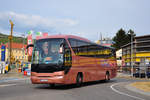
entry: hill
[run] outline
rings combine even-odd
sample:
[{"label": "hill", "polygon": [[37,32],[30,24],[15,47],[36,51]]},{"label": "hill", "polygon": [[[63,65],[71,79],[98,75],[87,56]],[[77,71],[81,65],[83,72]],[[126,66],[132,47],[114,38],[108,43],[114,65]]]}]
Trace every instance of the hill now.
[{"label": "hill", "polygon": [[[14,36],[13,36],[13,40],[12,41],[16,43],[23,43],[23,39],[24,41],[24,43],[27,44],[27,38],[20,37]],[[9,41],[8,36],[10,35],[7,35],[0,33],[0,44],[4,43],[3,44],[10,42]]]}]

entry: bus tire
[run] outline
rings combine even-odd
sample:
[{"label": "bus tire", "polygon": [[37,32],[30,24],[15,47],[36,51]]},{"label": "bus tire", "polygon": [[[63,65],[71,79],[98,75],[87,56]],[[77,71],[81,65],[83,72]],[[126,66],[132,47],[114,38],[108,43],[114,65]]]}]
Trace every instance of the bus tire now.
[{"label": "bus tire", "polygon": [[110,75],[108,71],[107,70],[105,77],[105,81],[109,81],[110,79]]},{"label": "bus tire", "polygon": [[83,78],[82,74],[78,73],[76,80],[76,85],[77,87],[81,87],[83,82]]}]

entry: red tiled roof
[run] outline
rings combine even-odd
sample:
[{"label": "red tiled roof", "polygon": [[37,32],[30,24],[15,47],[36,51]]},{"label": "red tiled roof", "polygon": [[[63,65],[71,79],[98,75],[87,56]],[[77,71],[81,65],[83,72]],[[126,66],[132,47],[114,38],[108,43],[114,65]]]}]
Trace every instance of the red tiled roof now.
[{"label": "red tiled roof", "polygon": [[[12,43],[12,48],[15,49],[19,49],[23,48],[23,44],[21,43]],[[10,48],[9,47],[8,43],[5,44],[6,48]],[[27,45],[24,44],[24,48],[26,48]],[[1,49],[1,44],[0,47]]]}]

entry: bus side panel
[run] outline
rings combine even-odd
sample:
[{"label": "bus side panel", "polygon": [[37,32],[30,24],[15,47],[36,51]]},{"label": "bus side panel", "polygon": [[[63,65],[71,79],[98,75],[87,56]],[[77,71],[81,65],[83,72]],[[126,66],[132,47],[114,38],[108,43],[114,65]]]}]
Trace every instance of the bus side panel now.
[{"label": "bus side panel", "polygon": [[117,76],[117,65],[116,60],[112,60],[111,63],[112,67],[111,65],[111,72],[110,70],[111,73],[110,78],[113,78]]},{"label": "bus side panel", "polygon": [[79,67],[80,70],[78,71],[83,73],[83,81],[85,82],[92,81],[96,80],[96,77],[97,71],[95,63],[95,59],[90,57],[79,57],[79,61],[80,69]]},{"label": "bus side panel", "polygon": [[72,64],[71,68],[70,68],[68,73],[65,74],[65,84],[72,84],[76,83],[76,78],[79,68],[78,70],[79,66],[78,61],[78,57],[74,56],[72,56]]},{"label": "bus side panel", "polygon": [[96,62],[97,70],[97,80],[103,80],[105,78],[104,73],[104,69],[105,71],[104,67],[101,66],[101,58],[96,58]]},{"label": "bus side panel", "polygon": [[63,83],[68,84],[72,84],[76,83],[76,78],[77,72],[75,67],[74,69],[73,65],[69,72],[65,75],[65,80],[64,78],[65,82]]},{"label": "bus side panel", "polygon": [[104,80],[105,78],[106,72],[108,71],[110,75],[110,78],[112,78],[116,77],[117,68],[116,65],[116,61],[115,60],[107,59],[97,58],[96,60],[98,69],[96,70],[98,71],[97,76],[100,78],[97,80]]},{"label": "bus side panel", "polygon": [[97,74],[98,67],[96,66],[96,62],[95,58],[84,57],[74,56],[72,60],[72,66],[68,73],[65,75],[65,84],[71,84],[76,83],[76,78],[78,73],[81,72],[83,75],[83,82],[87,82],[92,81],[99,80],[99,76]]},{"label": "bus side panel", "polygon": [[107,70],[108,72],[109,70],[110,79],[116,77],[117,73],[117,69],[116,62],[117,61],[110,59],[107,60],[108,65],[106,66],[105,67],[105,75]]},{"label": "bus side panel", "polygon": [[80,72],[83,74],[83,82],[85,82],[94,81],[98,79],[97,76],[97,67],[95,63],[96,63],[94,58],[85,57],[81,57],[77,56],[79,57],[75,56],[77,57],[73,57],[72,62],[73,60],[72,66],[70,70],[65,77],[66,82],[64,83],[69,84],[76,83],[77,74]]},{"label": "bus side panel", "polygon": [[76,79],[78,72],[82,72],[83,76],[83,82],[86,82],[98,80],[103,80],[105,79],[106,71],[109,71],[110,77],[111,78],[117,77],[116,76],[117,69],[116,66],[116,62],[117,61],[108,59],[96,58],[82,57],[78,57],[74,56],[72,60],[72,66],[68,73],[65,76],[65,84],[72,84],[76,83]]}]

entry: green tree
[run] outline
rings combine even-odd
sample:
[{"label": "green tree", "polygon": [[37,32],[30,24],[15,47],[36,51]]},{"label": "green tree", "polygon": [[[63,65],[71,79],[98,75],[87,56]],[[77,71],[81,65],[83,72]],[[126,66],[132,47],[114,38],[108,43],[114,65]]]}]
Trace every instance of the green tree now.
[{"label": "green tree", "polygon": [[117,35],[113,37],[113,41],[115,42],[113,45],[114,48],[116,48],[116,50],[120,49],[122,46],[130,42],[130,38],[129,37],[126,33],[124,29],[123,31],[122,27],[116,34]]},{"label": "green tree", "polygon": [[[131,34],[133,37],[137,36],[136,35],[132,29],[130,29],[127,34],[129,41],[130,43],[131,41]],[[134,39],[134,38],[133,38],[133,39]]]}]

